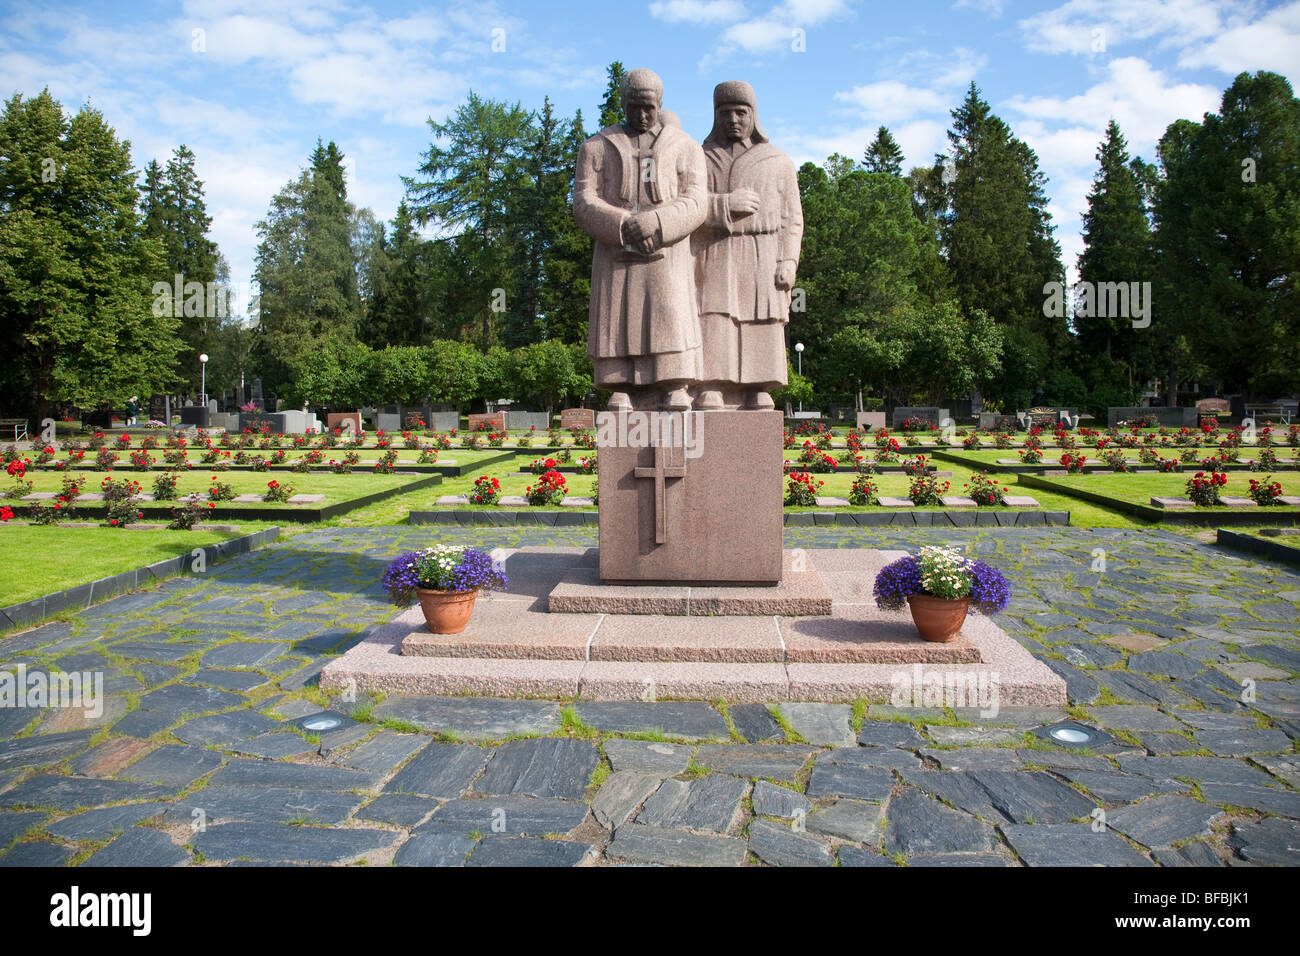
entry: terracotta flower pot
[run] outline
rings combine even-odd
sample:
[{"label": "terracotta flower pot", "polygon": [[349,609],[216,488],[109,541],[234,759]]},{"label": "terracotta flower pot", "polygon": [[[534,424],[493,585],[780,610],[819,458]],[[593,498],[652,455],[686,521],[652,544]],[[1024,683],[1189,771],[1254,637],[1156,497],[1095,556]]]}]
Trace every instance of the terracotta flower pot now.
[{"label": "terracotta flower pot", "polygon": [[428,589],[417,589],[417,593],[426,622],[431,632],[438,634],[455,634],[463,632],[470,619],[478,593],[477,589],[462,591],[448,591]]},{"label": "terracotta flower pot", "polygon": [[908,602],[916,628],[923,639],[933,642],[949,642],[956,639],[964,622],[971,601],[970,596],[958,599],[945,599],[923,594],[908,595]]}]

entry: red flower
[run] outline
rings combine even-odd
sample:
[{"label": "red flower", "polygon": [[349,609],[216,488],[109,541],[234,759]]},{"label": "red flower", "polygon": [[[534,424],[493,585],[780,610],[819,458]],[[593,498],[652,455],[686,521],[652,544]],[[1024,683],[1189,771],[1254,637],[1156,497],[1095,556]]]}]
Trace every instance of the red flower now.
[{"label": "red flower", "polygon": [[111,519],[110,521],[110,525],[115,526],[117,525],[117,520],[115,519]]}]

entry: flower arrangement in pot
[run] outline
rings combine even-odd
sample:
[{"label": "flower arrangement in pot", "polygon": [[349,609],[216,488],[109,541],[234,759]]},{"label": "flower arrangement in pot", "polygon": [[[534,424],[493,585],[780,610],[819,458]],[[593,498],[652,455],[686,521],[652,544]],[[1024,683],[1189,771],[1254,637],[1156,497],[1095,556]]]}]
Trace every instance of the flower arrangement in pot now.
[{"label": "flower arrangement in pot", "polygon": [[505,590],[509,584],[503,567],[485,552],[461,546],[437,545],[420,551],[403,553],[388,565],[382,579],[384,589],[393,603],[399,606],[409,605],[413,598],[419,600],[426,622],[431,632],[441,634],[460,634],[467,625],[480,591]]},{"label": "flower arrangement in pot", "polygon": [[1009,584],[1001,572],[982,561],[968,559],[952,548],[924,547],[918,556],[907,556],[887,565],[877,573],[873,591],[877,606],[886,610],[901,610],[905,605],[909,607],[918,632],[923,639],[934,642],[949,642],[957,638],[970,607],[989,616],[1004,610],[1010,596]]}]

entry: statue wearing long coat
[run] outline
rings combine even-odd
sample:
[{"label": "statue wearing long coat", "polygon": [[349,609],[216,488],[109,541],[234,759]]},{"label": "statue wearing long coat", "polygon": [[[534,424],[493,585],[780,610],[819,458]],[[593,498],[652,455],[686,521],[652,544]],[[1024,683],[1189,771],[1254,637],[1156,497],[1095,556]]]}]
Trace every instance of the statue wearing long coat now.
[{"label": "statue wearing long coat", "polygon": [[[743,151],[713,137],[705,141],[709,197],[706,222],[693,238],[701,320],[705,327],[704,381],[769,389],[787,383],[784,325],[789,321],[791,290],[778,288],[775,282],[778,263],[785,260],[797,266],[803,231],[803,217],[795,166],[785,153],[759,137]],[[757,213],[733,217],[728,206],[728,194],[742,187],[755,191],[761,199]]]},{"label": "statue wearing long coat", "polygon": [[[689,238],[705,219],[706,196],[704,151],[679,128],[662,122],[638,137],[619,125],[608,127],[587,140],[580,150],[575,177],[573,208],[579,226],[594,238],[588,341],[597,387],[616,390],[670,382],[697,381],[701,372],[700,336],[694,265]],[[629,249],[622,229],[630,215],[653,209],[662,243],[652,254]]]}]

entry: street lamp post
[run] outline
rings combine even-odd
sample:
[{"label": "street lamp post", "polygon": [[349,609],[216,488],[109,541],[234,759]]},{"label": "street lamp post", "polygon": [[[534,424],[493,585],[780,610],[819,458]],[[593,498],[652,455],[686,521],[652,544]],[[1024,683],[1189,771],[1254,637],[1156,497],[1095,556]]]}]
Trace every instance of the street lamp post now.
[{"label": "street lamp post", "polygon": [[[798,373],[802,378],[802,353],[805,347],[802,342],[798,342],[795,346],[798,362]],[[802,399],[801,401],[800,399],[799,408],[800,413],[802,413],[803,409]]]},{"label": "street lamp post", "polygon": [[207,409],[206,390],[206,367],[209,357],[206,353],[200,353],[199,358],[201,366],[201,407]]}]

